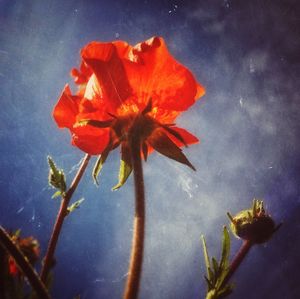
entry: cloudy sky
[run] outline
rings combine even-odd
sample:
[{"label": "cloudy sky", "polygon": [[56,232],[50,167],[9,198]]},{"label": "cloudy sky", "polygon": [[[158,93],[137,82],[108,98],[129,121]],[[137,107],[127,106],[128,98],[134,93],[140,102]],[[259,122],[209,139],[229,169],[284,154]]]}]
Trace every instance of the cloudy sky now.
[{"label": "cloudy sky", "polygon": [[[119,39],[135,44],[156,35],[164,37],[171,53],[194,73],[198,81],[206,87],[206,95],[178,119],[178,125],[187,129],[201,139],[201,143],[184,150],[198,172],[193,171],[154,152],[144,166],[146,186],[147,208],[146,248],[140,298],[149,299],[196,299],[205,297],[204,264],[200,236],[205,234],[210,253],[219,256],[222,225],[229,223],[225,212],[235,213],[250,206],[253,198],[264,198],[267,209],[277,222],[283,222],[283,226],[266,245],[254,247],[234,278],[235,290],[231,298],[263,299],[299,298],[300,238],[300,163],[299,120],[300,112],[299,87],[300,9],[296,0],[270,0],[236,1],[232,0],[190,1],[68,1],[0,0],[0,78],[1,98],[0,121],[0,185],[1,195],[0,224],[11,229],[22,228],[24,236],[33,235],[39,239],[44,252],[59,204],[50,198],[53,192],[47,185],[47,155],[52,155],[57,164],[64,168],[70,182],[84,153],[71,146],[69,132],[56,128],[51,112],[64,85],[71,82],[69,71],[80,63],[79,50],[91,40],[108,41]],[[117,182],[119,154],[116,150],[108,160],[101,175],[99,189],[94,185],[90,176],[92,163],[73,199],[86,198],[81,208],[67,219],[57,252],[53,298],[70,299],[80,293],[83,299],[110,298],[121,298],[126,276],[131,242],[133,210],[133,183],[131,178],[120,191],[110,192],[111,188]],[[238,249],[242,242],[232,237],[232,256]]]}]

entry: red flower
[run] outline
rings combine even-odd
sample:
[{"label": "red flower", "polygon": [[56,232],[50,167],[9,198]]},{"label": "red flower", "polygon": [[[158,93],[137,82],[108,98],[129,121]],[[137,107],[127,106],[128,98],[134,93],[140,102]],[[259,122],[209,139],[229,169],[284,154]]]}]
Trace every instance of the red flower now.
[{"label": "red flower", "polygon": [[154,149],[167,156],[192,167],[178,147],[198,142],[197,138],[185,130],[174,126],[175,119],[181,112],[187,110],[205,92],[203,87],[197,83],[189,70],[175,60],[168,51],[163,39],[159,37],[154,37],[144,42],[132,46],[123,41],[116,41],[108,43],[91,42],[81,50],[82,62],[79,70],[73,68],[71,72],[78,87],[77,95],[72,95],[68,84],[64,89],[54,109],[53,116],[59,128],[68,128],[71,132],[73,145],[92,155],[103,154],[107,152],[121,144],[123,154],[128,145],[128,135],[131,130],[138,128],[145,159],[149,149]]},{"label": "red flower", "polygon": [[[12,239],[22,252],[28,260],[29,261],[31,265],[33,265],[38,261],[40,253],[40,249],[38,241],[32,237],[22,238],[20,238],[20,230],[18,230],[12,235]],[[12,256],[8,255],[8,266],[9,274],[15,277],[17,276],[21,276],[22,274],[19,269],[15,261]]]}]

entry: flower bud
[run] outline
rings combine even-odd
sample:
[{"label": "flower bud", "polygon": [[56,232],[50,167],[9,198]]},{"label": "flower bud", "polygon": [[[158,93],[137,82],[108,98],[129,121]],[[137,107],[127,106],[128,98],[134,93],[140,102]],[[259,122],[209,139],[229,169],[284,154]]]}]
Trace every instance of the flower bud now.
[{"label": "flower bud", "polygon": [[263,205],[263,201],[258,200],[254,198],[252,209],[244,210],[238,213],[237,215],[233,217],[228,213],[228,217],[230,218],[231,222],[231,228],[233,233],[238,237],[242,239],[250,241],[254,244],[260,244],[265,242],[269,240],[273,234],[279,227],[280,225],[276,227],[274,222],[270,215],[266,214]]}]

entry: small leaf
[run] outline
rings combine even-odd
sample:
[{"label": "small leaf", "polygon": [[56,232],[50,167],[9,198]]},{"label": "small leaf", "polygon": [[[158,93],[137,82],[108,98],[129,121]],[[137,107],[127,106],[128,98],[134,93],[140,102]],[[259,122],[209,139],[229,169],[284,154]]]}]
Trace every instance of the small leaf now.
[{"label": "small leaf", "polygon": [[62,193],[63,192],[66,190],[66,181],[64,173],[62,169],[58,169],[55,164],[53,160],[49,155],[48,158],[48,163],[50,168],[49,171],[49,175],[48,180],[49,184],[55,188],[59,189]]},{"label": "small leaf", "polygon": [[93,169],[92,176],[95,184],[98,185],[99,185],[97,178],[108,156],[110,151],[111,151],[112,147],[111,143],[108,144],[108,145],[102,153],[98,158]]},{"label": "small leaf", "polygon": [[13,235],[13,236],[17,238],[20,237],[21,233],[21,229],[19,229],[15,231]]},{"label": "small leaf", "polygon": [[50,167],[50,170],[54,173],[52,174],[56,177],[59,177],[59,171],[56,166],[53,160],[49,155],[47,158],[48,159],[48,163]]},{"label": "small leaf", "polygon": [[62,195],[62,194],[61,190],[57,190],[52,196],[51,198],[54,199]]},{"label": "small leaf", "polygon": [[227,268],[229,263],[230,245],[230,238],[229,233],[226,226],[224,226],[223,231],[222,249],[222,253],[221,257],[220,266],[221,272]]},{"label": "small leaf", "polygon": [[210,290],[214,288],[213,284],[212,284],[206,276],[204,276],[205,280],[206,281],[208,290]]},{"label": "small leaf", "polygon": [[219,266],[217,261],[213,256],[212,258],[212,263],[214,271],[214,276],[215,280],[217,280],[219,273]]},{"label": "small leaf", "polygon": [[157,151],[163,155],[164,155],[176,161],[186,165],[190,167],[191,169],[196,170],[194,166],[193,166],[182,152],[182,150],[160,129],[156,129],[154,132],[148,139],[149,144]]},{"label": "small leaf", "polygon": [[205,262],[207,273],[207,275],[210,282],[212,278],[210,269],[210,261],[208,253],[205,239],[203,235],[202,236],[202,241],[204,256]]},{"label": "small leaf", "polygon": [[74,211],[74,210],[79,208],[81,204],[84,200],[84,198],[83,198],[79,200],[70,205],[67,209],[67,212],[68,214]]},{"label": "small leaf", "polygon": [[218,291],[218,296],[217,298],[219,299],[224,298],[231,294],[233,291],[233,285],[231,285],[227,284],[225,287]]},{"label": "small leaf", "polygon": [[122,142],[121,153],[121,157],[119,173],[119,180],[118,184],[113,187],[112,190],[116,190],[123,186],[127,180],[132,171],[132,165],[131,161],[130,150],[128,144],[124,142],[123,144]]}]

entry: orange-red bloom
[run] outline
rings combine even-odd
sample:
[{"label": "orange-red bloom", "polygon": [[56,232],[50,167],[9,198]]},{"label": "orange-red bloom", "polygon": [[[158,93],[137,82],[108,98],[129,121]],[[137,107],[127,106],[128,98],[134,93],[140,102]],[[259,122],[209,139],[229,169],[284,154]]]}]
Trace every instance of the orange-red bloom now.
[{"label": "orange-red bloom", "polygon": [[[17,232],[12,235],[12,239],[22,252],[31,264],[34,265],[38,260],[40,253],[40,249],[38,241],[32,237],[22,238],[20,236],[20,230],[17,231]],[[22,274],[19,269],[15,261],[12,256],[8,256],[8,266],[9,274],[15,277],[17,276],[21,276]]]},{"label": "orange-red bloom", "polygon": [[[101,154],[109,147],[114,148],[127,142],[129,132],[135,124],[139,129],[144,155],[153,148],[173,159],[177,158],[166,147],[180,146],[197,142],[197,138],[185,130],[174,126],[175,119],[181,112],[187,110],[200,97],[204,94],[204,89],[195,79],[189,70],[174,59],[170,54],[163,39],[159,37],[154,37],[146,41],[133,46],[123,41],[116,41],[107,43],[97,42],[91,42],[81,50],[82,61],[80,69],[74,69],[70,72],[78,85],[78,92],[73,96],[68,85],[64,89],[54,109],[53,115],[57,124],[60,128],[67,128],[71,131],[73,144],[87,153],[94,155]],[[187,164],[183,161],[175,160]]]}]

